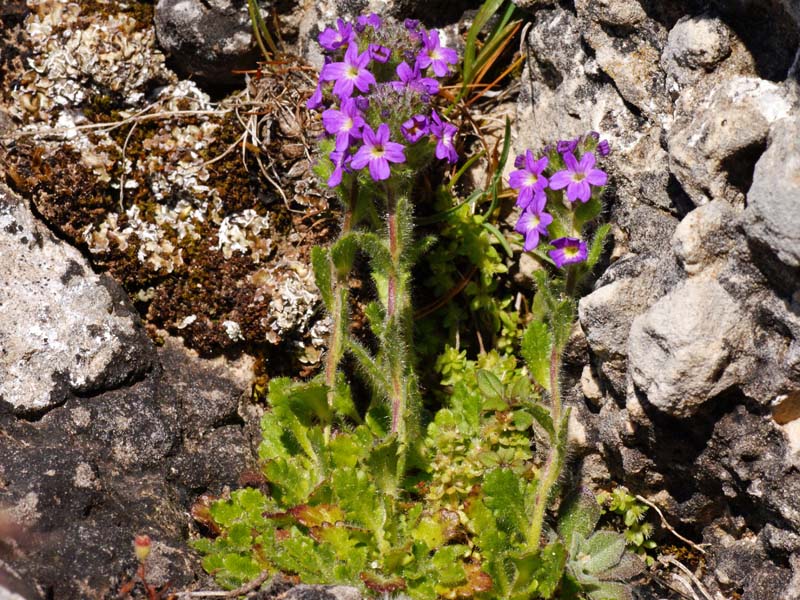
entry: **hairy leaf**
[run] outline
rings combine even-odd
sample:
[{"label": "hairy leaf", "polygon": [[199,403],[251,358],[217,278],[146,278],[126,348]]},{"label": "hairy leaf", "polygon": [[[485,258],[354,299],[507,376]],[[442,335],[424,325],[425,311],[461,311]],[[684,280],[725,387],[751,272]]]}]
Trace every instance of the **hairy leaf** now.
[{"label": "hairy leaf", "polygon": [[546,390],[550,390],[550,364],[552,339],[546,324],[540,321],[533,321],[528,325],[522,339],[521,351],[530,372],[535,381]]}]

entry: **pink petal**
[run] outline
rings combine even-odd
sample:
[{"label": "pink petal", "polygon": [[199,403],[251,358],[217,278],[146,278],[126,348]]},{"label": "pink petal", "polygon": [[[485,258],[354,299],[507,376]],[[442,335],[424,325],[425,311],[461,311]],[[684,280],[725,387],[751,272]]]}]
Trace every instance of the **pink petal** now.
[{"label": "pink petal", "polygon": [[604,186],[607,182],[608,177],[606,173],[600,170],[592,169],[586,175],[585,180],[592,185],[600,187],[600,186]]},{"label": "pink petal", "polygon": [[577,160],[572,152],[568,152],[563,155],[563,159],[566,165],[568,170],[572,172],[577,172],[579,168]]},{"label": "pink petal", "polygon": [[556,173],[550,178],[549,183],[550,187],[554,190],[559,190],[564,188],[568,186],[572,181],[572,176],[570,171],[563,170]]}]

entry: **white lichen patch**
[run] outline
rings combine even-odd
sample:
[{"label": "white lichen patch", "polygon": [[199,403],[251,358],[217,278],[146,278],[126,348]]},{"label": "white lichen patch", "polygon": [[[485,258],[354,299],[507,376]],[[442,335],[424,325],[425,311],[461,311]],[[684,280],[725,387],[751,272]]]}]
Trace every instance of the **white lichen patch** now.
[{"label": "white lichen patch", "polygon": [[24,74],[21,86],[11,92],[17,117],[51,124],[58,117],[59,107],[77,106],[87,99],[87,94],[92,91],[112,92],[133,106],[142,100],[145,84],[153,80],[174,81],[176,77],[165,67],[164,56],[156,48],[154,31],[150,28],[137,29],[137,20],[123,13],[111,14],[104,16],[92,14],[90,18],[82,12],[80,4],[66,0],[28,0],[27,4],[31,11],[25,21],[25,29],[32,46],[32,52],[28,60],[29,71]]},{"label": "white lichen patch", "polygon": [[225,217],[219,227],[217,249],[221,250],[225,258],[230,258],[234,252],[244,253],[251,251],[254,262],[259,262],[262,257],[266,257],[269,253],[270,247],[270,240],[266,236],[269,225],[268,215],[261,216],[251,209],[244,210],[246,211]]},{"label": "white lichen patch", "polygon": [[307,266],[297,261],[282,260],[277,263],[258,271],[251,276],[251,281],[260,287],[254,298],[256,302],[268,302],[268,323],[264,323],[267,330],[266,341],[277,343],[286,331],[303,331],[308,328],[317,310],[319,298],[312,272]]}]

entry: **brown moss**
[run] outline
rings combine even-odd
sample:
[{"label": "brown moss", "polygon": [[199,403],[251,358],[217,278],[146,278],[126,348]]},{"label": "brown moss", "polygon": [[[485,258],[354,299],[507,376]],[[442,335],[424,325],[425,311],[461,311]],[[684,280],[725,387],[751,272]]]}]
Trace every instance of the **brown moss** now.
[{"label": "brown moss", "polygon": [[88,15],[95,14],[105,16],[112,16],[122,13],[131,17],[136,20],[137,24],[133,31],[143,30],[153,26],[155,8],[154,3],[145,1],[131,0],[124,2],[97,0],[81,0],[80,4],[82,15]]}]

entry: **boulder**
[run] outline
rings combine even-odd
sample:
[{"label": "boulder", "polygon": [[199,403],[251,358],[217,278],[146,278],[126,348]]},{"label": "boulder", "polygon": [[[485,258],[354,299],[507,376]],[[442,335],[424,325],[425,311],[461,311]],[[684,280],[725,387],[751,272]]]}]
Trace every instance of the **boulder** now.
[{"label": "boulder", "polygon": [[629,369],[634,385],[645,395],[649,403],[670,416],[682,418],[691,416],[706,402],[732,387],[742,383],[747,372],[747,341],[753,338],[753,326],[737,302],[713,279],[691,279],[682,283],[635,319],[631,327],[627,353]]},{"label": "boulder", "polygon": [[0,185],[0,282],[0,341],[0,399],[11,405],[17,414],[38,415],[62,403],[70,394],[91,395],[141,379],[152,366],[153,347],[121,288],[109,277],[94,274],[88,263],[76,249],[57,239],[36,219],[24,201],[4,186]]},{"label": "boulder", "polygon": [[764,150],[771,125],[796,110],[794,92],[790,86],[751,77],[737,77],[725,81],[710,91],[700,105],[678,116],[668,135],[670,169],[695,205],[701,205],[716,199],[722,199],[733,205],[742,206],[751,183],[754,165]]},{"label": "boulder", "polygon": [[170,66],[183,77],[190,77],[210,87],[238,85],[244,83],[243,75],[234,73],[235,70],[254,69],[261,54],[253,34],[247,0],[158,0],[155,11],[155,25],[158,42],[170,61]]}]

